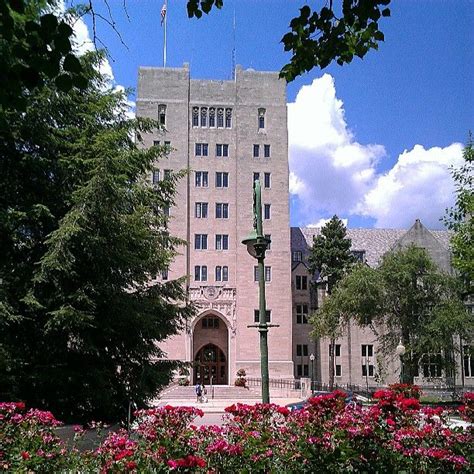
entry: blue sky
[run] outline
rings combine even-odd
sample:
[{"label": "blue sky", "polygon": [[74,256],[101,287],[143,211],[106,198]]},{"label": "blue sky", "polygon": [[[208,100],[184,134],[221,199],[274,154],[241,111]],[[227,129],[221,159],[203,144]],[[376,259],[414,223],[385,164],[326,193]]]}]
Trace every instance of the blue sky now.
[{"label": "blue sky", "polygon": [[[371,51],[363,60],[355,59],[352,64],[341,67],[336,65],[322,71],[314,70],[290,84],[287,91],[289,106],[291,221],[293,225],[315,224],[335,213],[347,219],[349,227],[408,227],[417,216],[430,227],[440,227],[439,218],[453,201],[453,185],[449,176],[449,165],[460,165],[463,144],[474,124],[473,83],[473,60],[474,2],[464,0],[392,0],[392,17],[379,21],[386,40],[377,51]],[[283,0],[224,0],[224,8],[198,20],[186,18],[186,0],[168,0],[168,66],[179,66],[189,61],[192,78],[231,79],[232,49],[236,46],[236,63],[259,70],[279,70],[289,58],[279,42],[303,1]],[[104,22],[98,23],[98,37],[109,49],[115,83],[136,88],[138,66],[161,66],[163,61],[163,30],[160,24],[161,0],[126,0],[128,19],[122,7],[122,0],[109,0],[114,20],[126,46]],[[95,0],[95,7],[104,14],[102,1]],[[236,20],[235,41],[232,27],[234,12]],[[320,8],[321,0],[307,3]]]}]

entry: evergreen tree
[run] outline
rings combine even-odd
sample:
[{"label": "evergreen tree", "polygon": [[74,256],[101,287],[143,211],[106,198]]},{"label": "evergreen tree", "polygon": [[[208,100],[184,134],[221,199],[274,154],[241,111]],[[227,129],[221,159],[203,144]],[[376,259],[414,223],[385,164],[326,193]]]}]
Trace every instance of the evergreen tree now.
[{"label": "evergreen tree", "polygon": [[[321,230],[320,234],[313,237],[313,244],[309,258],[310,270],[313,274],[317,273],[322,281],[325,282],[327,294],[330,295],[340,281],[348,271],[355,261],[355,259],[351,252],[351,240],[346,237],[346,229],[342,221],[335,215],[331,219]],[[314,338],[330,337],[329,354],[329,382],[330,390],[332,390],[334,385],[335,355],[334,353],[335,341],[341,334],[342,328],[340,320],[337,314],[326,310],[317,312],[311,319],[313,326],[313,330],[312,334]]]},{"label": "evergreen tree", "polygon": [[7,128],[0,142],[0,384],[3,397],[25,400],[31,406],[51,409],[63,420],[116,419],[125,416],[129,399],[142,407],[170,377],[171,365],[159,360],[163,356],[156,343],[179,331],[191,310],[186,304],[182,281],[161,282],[159,276],[169,265],[180,242],[168,234],[166,209],[173,204],[177,174],[151,187],[148,179],[162,150],[158,147],[146,149],[140,143],[142,133],[151,131],[159,125],[155,121],[143,119],[127,120],[125,95],[109,90],[97,71],[98,55],[83,57],[82,66],[88,76],[88,88],[62,93],[51,80],[30,94],[25,113],[2,110]]}]

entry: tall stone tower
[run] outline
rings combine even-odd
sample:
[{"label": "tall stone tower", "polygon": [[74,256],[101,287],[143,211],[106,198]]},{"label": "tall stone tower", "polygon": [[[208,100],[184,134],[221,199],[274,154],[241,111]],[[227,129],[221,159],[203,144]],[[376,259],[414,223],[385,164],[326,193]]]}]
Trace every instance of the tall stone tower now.
[{"label": "tall stone tower", "polygon": [[165,129],[145,137],[145,147],[156,143],[169,144],[172,149],[168,157],[158,162],[152,180],[163,179],[167,170],[189,170],[188,176],[179,183],[176,204],[170,211],[170,233],[189,242],[187,248],[183,248],[164,278],[188,277],[190,299],[198,305],[198,313],[182,333],[161,344],[169,359],[196,362],[191,381],[218,384],[232,384],[237,370],[244,368],[249,376],[260,377],[259,335],[257,329],[247,327],[254,324],[258,315],[258,286],[255,261],[240,242],[253,227],[253,179],[261,179],[264,222],[264,231],[272,240],[265,262],[266,294],[270,320],[279,327],[271,328],[269,334],[269,362],[270,378],[293,378],[291,275],[288,180],[288,157],[286,83],[278,78],[278,73],[236,69],[235,81],[192,80],[187,63],[181,68],[139,68],[137,116],[159,119]]}]

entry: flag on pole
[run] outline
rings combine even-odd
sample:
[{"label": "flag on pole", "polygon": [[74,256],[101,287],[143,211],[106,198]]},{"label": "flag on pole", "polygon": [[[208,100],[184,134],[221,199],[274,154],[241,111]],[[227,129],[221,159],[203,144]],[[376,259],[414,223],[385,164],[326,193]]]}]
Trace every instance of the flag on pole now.
[{"label": "flag on pole", "polygon": [[167,10],[166,1],[165,2],[162,7],[161,12],[161,24],[162,26],[164,22],[166,17]]}]

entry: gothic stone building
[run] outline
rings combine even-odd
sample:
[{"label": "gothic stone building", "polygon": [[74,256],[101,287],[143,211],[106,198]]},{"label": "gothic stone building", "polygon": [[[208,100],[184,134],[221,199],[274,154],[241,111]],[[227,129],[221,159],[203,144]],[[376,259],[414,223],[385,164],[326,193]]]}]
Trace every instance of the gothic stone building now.
[{"label": "gothic stone building", "polygon": [[172,149],[168,157],[158,164],[153,179],[160,179],[169,170],[191,170],[178,186],[177,205],[171,209],[170,233],[187,241],[188,245],[177,258],[166,277],[173,278],[188,275],[190,297],[199,306],[199,312],[183,333],[165,342],[162,347],[171,359],[200,362],[192,377],[206,383],[223,384],[233,383],[237,370],[244,367],[248,375],[260,376],[259,334],[255,328],[249,328],[258,316],[258,284],[254,260],[241,242],[253,227],[253,180],[260,177],[263,189],[262,196],[265,233],[272,239],[265,263],[267,306],[271,321],[279,326],[271,329],[271,343],[269,349],[269,369],[272,377],[293,378],[291,300],[291,273],[288,185],[288,157],[286,83],[278,78],[278,73],[236,69],[235,80],[223,81],[192,80],[186,63],[183,68],[139,68],[137,116],[158,118],[166,129],[144,138],[146,147],[156,143],[169,144]]},{"label": "gothic stone building", "polygon": [[[306,258],[317,228],[289,228],[288,159],[286,84],[273,72],[260,72],[236,68],[234,81],[193,80],[186,64],[181,68],[139,68],[137,116],[158,118],[164,129],[144,137],[145,146],[161,144],[170,146],[170,154],[158,163],[151,179],[155,181],[165,178],[168,171],[189,170],[187,176],[179,182],[176,204],[170,211],[170,233],[187,241],[163,279],[172,279],[187,275],[190,298],[198,306],[198,312],[182,333],[165,341],[161,346],[169,358],[196,363],[192,376],[193,382],[232,384],[237,370],[244,368],[249,376],[260,377],[259,331],[249,326],[258,320],[258,287],[255,261],[240,242],[252,230],[253,180],[261,179],[265,234],[272,240],[265,261],[265,273],[268,316],[274,326],[269,333],[269,377],[287,379],[311,377],[312,368],[315,379],[328,382],[328,341],[312,342],[309,337],[308,313],[320,305],[325,289],[312,293]],[[411,230],[348,229],[354,253],[369,265],[375,265],[386,251],[412,241],[428,249],[440,266],[449,271],[448,233],[430,232],[417,222]],[[370,331],[351,326],[347,336],[336,342],[336,383],[373,384],[377,370],[375,337]],[[467,379],[473,376],[474,360],[468,355],[464,373]],[[398,367],[394,360],[387,382],[396,380]]]}]

